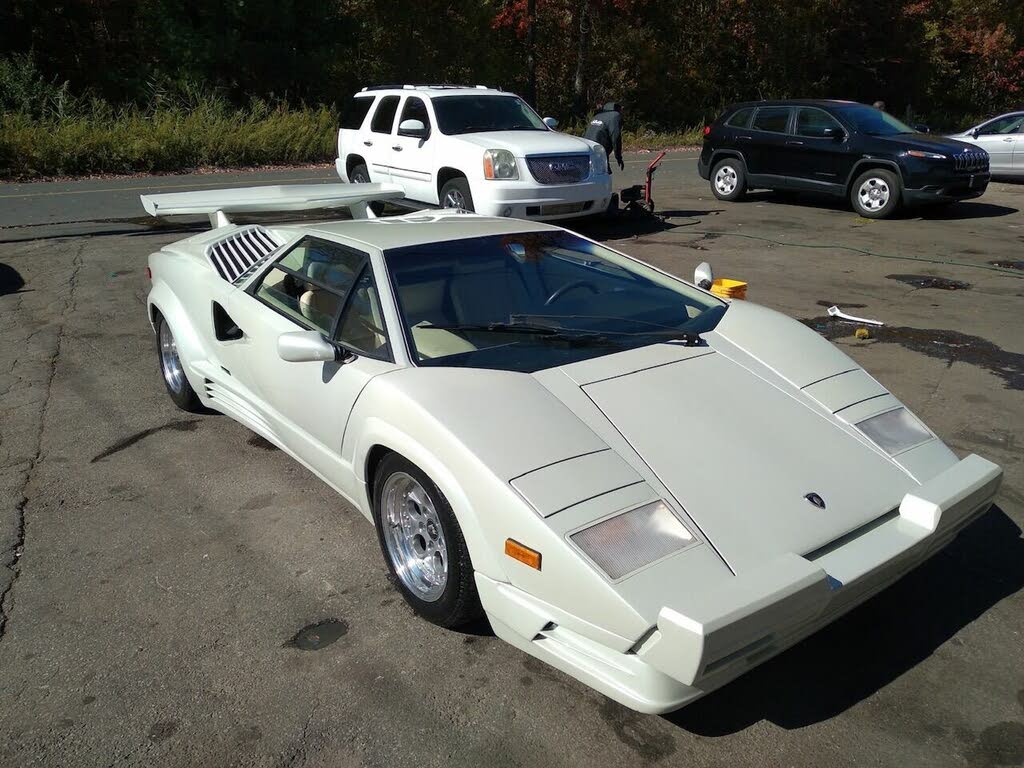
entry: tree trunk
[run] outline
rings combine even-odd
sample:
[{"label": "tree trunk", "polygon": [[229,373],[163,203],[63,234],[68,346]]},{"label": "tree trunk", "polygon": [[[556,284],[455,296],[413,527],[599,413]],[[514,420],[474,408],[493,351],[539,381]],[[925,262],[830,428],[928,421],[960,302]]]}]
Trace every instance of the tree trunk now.
[{"label": "tree trunk", "polygon": [[585,102],[585,73],[586,55],[589,44],[590,28],[589,12],[590,8],[590,0],[580,0],[577,13],[577,18],[579,29],[578,40],[577,59],[573,85],[573,103],[576,114],[585,114],[587,110]]}]

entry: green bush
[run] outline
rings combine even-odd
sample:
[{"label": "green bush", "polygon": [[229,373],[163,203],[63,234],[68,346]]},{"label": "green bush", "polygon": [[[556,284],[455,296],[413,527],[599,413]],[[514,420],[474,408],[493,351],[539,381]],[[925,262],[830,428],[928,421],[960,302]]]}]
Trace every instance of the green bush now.
[{"label": "green bush", "polygon": [[185,171],[201,166],[232,167],[329,161],[334,158],[338,117],[330,107],[292,108],[255,101],[246,109],[233,109],[223,101],[210,96],[189,107],[173,105],[144,110],[134,106],[115,111],[103,102],[94,101],[70,114],[34,114],[29,110],[7,111],[0,116],[0,178],[27,179],[51,176],[114,173]]}]

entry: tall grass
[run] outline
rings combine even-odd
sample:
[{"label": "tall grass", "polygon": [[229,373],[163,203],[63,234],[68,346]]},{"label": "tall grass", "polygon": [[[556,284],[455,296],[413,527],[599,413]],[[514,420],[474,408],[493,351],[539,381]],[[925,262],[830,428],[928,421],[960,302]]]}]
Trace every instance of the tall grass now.
[{"label": "tall grass", "polygon": [[26,112],[6,112],[0,116],[0,177],[20,179],[65,175],[179,171],[204,166],[236,167],[326,161],[334,158],[338,115],[329,107],[298,108],[255,102],[245,109],[233,108],[217,97],[205,97],[192,106],[171,105],[145,109],[133,106],[114,110],[101,101],[63,115],[49,113],[38,117]]}]

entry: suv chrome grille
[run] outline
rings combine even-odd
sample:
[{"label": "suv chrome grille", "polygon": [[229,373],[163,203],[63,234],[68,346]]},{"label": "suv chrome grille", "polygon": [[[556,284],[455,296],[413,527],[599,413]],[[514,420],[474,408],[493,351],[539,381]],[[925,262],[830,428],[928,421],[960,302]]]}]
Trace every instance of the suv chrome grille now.
[{"label": "suv chrome grille", "polygon": [[957,171],[980,172],[987,172],[989,169],[989,156],[987,152],[971,150],[968,150],[961,153],[953,155],[954,164]]},{"label": "suv chrome grille", "polygon": [[538,183],[545,184],[563,184],[578,183],[586,180],[590,175],[590,154],[582,155],[554,155],[528,156],[526,161],[531,174]]},{"label": "suv chrome grille", "polygon": [[266,256],[281,245],[265,227],[254,226],[238,232],[210,246],[207,251],[207,256],[221,277],[230,282],[234,282],[245,276]]}]

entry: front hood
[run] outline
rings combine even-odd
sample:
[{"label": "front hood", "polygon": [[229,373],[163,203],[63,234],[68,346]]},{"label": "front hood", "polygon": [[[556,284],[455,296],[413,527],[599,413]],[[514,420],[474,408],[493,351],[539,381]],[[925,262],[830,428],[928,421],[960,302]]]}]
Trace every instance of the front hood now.
[{"label": "front hood", "polygon": [[[805,555],[891,511],[914,483],[901,469],[844,430],[827,415],[737,363],[724,354],[708,349],[706,353],[582,385],[583,391],[638,454],[736,573],[788,552]],[[822,510],[804,498],[817,493],[827,505]]]},{"label": "front hood", "polygon": [[917,150],[944,154],[955,154],[968,149],[976,150],[977,147],[969,143],[948,137],[932,134],[915,133],[890,136],[882,136],[872,137],[876,140],[883,141],[894,145],[893,151]]},{"label": "front hood", "polygon": [[497,131],[484,133],[462,134],[458,138],[477,145],[483,149],[506,149],[518,157],[536,154],[579,153],[589,153],[592,143],[582,138],[553,131]]}]

